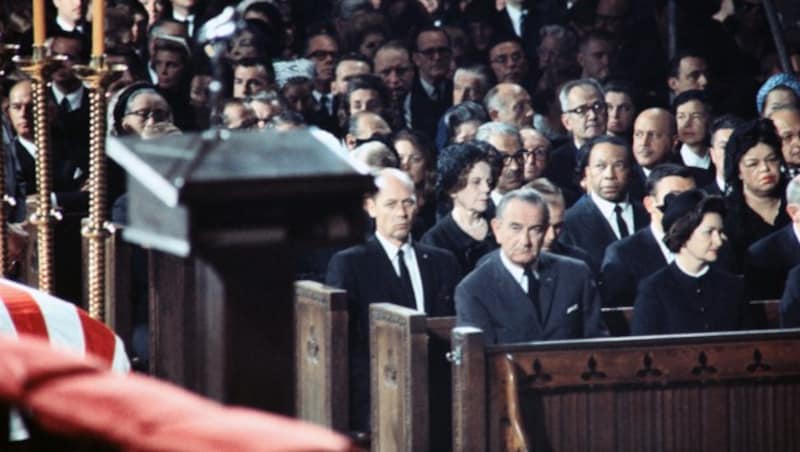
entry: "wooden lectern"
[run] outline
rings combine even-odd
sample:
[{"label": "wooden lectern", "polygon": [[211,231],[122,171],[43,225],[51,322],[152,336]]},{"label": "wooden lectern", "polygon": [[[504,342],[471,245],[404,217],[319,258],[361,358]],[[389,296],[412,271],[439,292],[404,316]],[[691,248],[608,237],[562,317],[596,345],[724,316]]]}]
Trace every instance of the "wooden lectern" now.
[{"label": "wooden lectern", "polygon": [[201,134],[185,134],[144,141],[135,138],[109,139],[108,154],[128,172],[129,224],[122,236],[127,240],[156,251],[150,253],[150,287],[151,369],[155,375],[225,403],[240,404],[291,415],[294,409],[293,298],[294,256],[313,247],[351,243],[364,238],[363,195],[373,188],[373,180],[342,155],[307,132],[233,132],[212,130]]}]

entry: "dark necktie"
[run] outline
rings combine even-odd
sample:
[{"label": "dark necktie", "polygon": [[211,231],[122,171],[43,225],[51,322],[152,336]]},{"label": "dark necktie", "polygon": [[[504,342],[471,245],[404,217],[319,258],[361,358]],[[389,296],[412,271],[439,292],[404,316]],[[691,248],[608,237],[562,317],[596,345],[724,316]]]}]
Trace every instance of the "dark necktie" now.
[{"label": "dark necktie", "polygon": [[319,102],[320,104],[320,110],[324,115],[328,116],[330,115],[329,106],[329,100],[327,95],[322,95]]},{"label": "dark necktie", "polygon": [[529,298],[537,314],[539,321],[542,317],[542,313],[539,301],[539,284],[538,280],[530,267],[526,267],[524,274],[527,278],[527,286],[528,284],[527,293]]},{"label": "dark necktie", "polygon": [[417,306],[413,288],[410,277],[409,271],[405,263],[403,250],[401,248],[397,254],[400,272],[400,280],[403,291],[406,296],[407,300],[406,306],[416,310]]},{"label": "dark necktie", "polygon": [[59,104],[59,107],[60,113],[66,114],[71,112],[71,105],[65,95]]},{"label": "dark necktie", "polygon": [[616,215],[616,220],[620,236],[620,238],[624,238],[630,235],[628,227],[622,216],[622,206],[618,204],[615,204],[614,211]]}]

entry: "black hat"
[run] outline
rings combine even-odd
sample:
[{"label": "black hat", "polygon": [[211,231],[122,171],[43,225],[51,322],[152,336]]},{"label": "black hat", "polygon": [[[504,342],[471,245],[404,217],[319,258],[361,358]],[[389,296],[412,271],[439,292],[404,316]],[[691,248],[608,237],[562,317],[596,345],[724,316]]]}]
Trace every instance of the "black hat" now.
[{"label": "black hat", "polygon": [[723,198],[716,196],[708,196],[703,190],[697,189],[693,189],[677,194],[667,194],[664,199],[664,205],[660,208],[663,212],[662,222],[663,230],[667,233],[672,226],[681,218],[691,213],[696,212],[703,214],[707,212],[716,212],[724,216],[725,209]]},{"label": "black hat", "polygon": [[122,127],[122,122],[127,106],[128,101],[134,93],[143,89],[150,89],[155,90],[155,88],[152,84],[145,82],[134,82],[123,88],[116,96],[116,102],[113,108],[113,123],[111,126],[114,134],[118,136],[124,135],[124,131]]}]

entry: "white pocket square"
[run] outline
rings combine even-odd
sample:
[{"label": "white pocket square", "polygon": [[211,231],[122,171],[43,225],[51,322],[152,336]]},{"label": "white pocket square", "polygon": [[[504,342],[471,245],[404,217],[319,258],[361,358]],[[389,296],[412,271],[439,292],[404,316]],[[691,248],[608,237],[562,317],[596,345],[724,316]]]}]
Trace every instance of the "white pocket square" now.
[{"label": "white pocket square", "polygon": [[578,305],[577,303],[572,305],[567,308],[566,313],[568,315],[573,312],[577,310],[578,310]]}]

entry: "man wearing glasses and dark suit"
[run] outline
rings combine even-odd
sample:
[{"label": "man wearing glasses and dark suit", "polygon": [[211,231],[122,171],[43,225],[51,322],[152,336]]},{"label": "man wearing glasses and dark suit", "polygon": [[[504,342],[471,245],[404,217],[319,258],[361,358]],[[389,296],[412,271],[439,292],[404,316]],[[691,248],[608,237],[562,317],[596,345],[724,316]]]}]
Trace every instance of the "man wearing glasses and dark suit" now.
[{"label": "man wearing glasses and dark suit", "polygon": [[561,119],[564,126],[570,133],[571,137],[569,141],[552,152],[546,175],[547,178],[563,189],[568,208],[586,191],[581,188],[577,179],[576,168],[580,159],[578,153],[583,144],[591,139],[605,134],[608,116],[607,108],[602,88],[594,79],[580,79],[565,83],[558,94],[562,112]]}]

